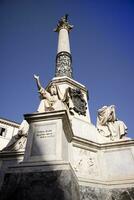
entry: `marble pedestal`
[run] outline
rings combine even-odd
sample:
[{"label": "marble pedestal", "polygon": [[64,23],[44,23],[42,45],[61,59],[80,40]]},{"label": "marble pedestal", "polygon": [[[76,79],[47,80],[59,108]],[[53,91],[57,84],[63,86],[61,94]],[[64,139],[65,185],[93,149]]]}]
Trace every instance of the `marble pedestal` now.
[{"label": "marble pedestal", "polygon": [[[51,112],[26,114],[25,119],[29,122],[30,127],[28,135],[26,148],[24,154],[24,159],[17,153],[16,155],[10,152],[6,153],[7,152],[0,153],[1,162],[0,165],[1,169],[5,168],[1,176],[3,180],[0,187],[0,200],[9,200],[7,199],[21,200],[28,199],[39,200],[79,200],[79,190],[80,192],[80,200],[134,200],[134,140],[128,140],[105,143],[100,143],[86,139],[75,133],[73,127],[74,123],[69,119],[67,111],[65,110]],[[89,129],[84,129],[82,130],[89,134],[94,134],[93,129],[89,127]],[[19,163],[12,161],[20,159]],[[78,133],[82,129],[77,129]]]},{"label": "marble pedestal", "polygon": [[31,165],[30,163],[19,165],[18,166],[10,167],[8,171],[5,175],[4,181],[2,186],[0,190],[0,200],[11,200],[9,199],[18,200],[79,200],[79,188],[77,179],[69,163],[46,163],[41,162],[43,163],[35,163]]},{"label": "marble pedestal", "polygon": [[28,162],[49,161],[60,161],[62,160],[67,161],[68,159],[68,144],[70,141],[72,137],[72,131],[68,116],[65,109],[60,111],[57,111],[45,113],[39,113],[29,114],[25,115],[25,118],[28,122],[30,127],[29,129],[29,133],[28,135],[26,148],[24,156],[24,162]]},{"label": "marble pedestal", "polygon": [[0,200],[7,200],[11,199],[18,200],[57,200],[79,200],[79,187],[77,178],[68,160],[68,147],[72,137],[72,131],[68,116],[65,110],[57,111],[45,113],[40,113],[26,114],[25,117],[29,124],[29,130],[25,152],[23,161],[16,165],[9,165],[5,173],[2,186],[0,189]]}]

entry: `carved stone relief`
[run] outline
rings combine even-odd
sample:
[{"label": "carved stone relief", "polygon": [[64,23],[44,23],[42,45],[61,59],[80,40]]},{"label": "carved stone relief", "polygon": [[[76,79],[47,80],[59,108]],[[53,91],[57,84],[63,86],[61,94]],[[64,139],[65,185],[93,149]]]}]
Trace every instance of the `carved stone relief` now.
[{"label": "carved stone relief", "polygon": [[71,78],[72,78],[72,65],[71,67],[72,63],[72,60],[71,55],[67,52],[61,52],[57,55],[56,62],[56,77],[67,76]]},{"label": "carved stone relief", "polygon": [[66,90],[64,97],[64,101],[65,101],[68,107],[71,114],[74,115],[74,111],[80,115],[82,115],[86,116],[87,104],[84,98],[84,96],[80,89],[78,88],[74,89],[70,87],[69,86]]},{"label": "carved stone relief", "polygon": [[98,172],[97,161],[96,154],[93,152],[88,151],[88,150],[77,148],[75,146],[74,151],[74,163],[73,167],[76,173],[77,174],[81,176],[98,176]]}]

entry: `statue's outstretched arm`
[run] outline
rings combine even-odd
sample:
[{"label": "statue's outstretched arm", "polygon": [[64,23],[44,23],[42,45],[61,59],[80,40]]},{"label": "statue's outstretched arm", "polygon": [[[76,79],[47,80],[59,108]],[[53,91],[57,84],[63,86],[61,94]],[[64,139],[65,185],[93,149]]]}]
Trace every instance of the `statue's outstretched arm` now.
[{"label": "statue's outstretched arm", "polygon": [[42,87],[40,83],[39,76],[35,75],[34,74],[34,78],[36,81],[37,87],[39,91]]}]

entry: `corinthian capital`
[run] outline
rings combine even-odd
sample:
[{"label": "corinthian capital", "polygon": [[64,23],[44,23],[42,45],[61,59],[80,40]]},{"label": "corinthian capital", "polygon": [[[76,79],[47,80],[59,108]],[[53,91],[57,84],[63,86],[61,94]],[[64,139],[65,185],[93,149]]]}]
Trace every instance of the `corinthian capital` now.
[{"label": "corinthian capital", "polygon": [[68,21],[68,14],[67,14],[61,18],[58,23],[56,28],[53,30],[56,32],[58,32],[62,29],[67,29],[67,31],[70,31],[73,27],[73,25],[70,25]]}]

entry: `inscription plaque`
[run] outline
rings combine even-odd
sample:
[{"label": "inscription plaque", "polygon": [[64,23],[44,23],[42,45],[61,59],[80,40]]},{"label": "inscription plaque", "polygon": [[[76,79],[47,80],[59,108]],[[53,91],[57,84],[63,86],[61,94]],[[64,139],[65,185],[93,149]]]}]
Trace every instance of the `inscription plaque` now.
[{"label": "inscription plaque", "polygon": [[32,148],[32,156],[47,155],[51,155],[55,154],[56,148],[56,124],[47,124],[44,123],[40,124],[35,124],[34,127],[34,132]]},{"label": "inscription plaque", "polygon": [[[37,128],[39,128],[39,130],[37,130],[36,135],[37,137],[42,138],[50,137],[54,136],[54,131],[53,130],[48,128],[46,129],[47,128],[43,126],[42,128],[42,126]],[[40,130],[40,128],[41,128],[41,129]]]}]

